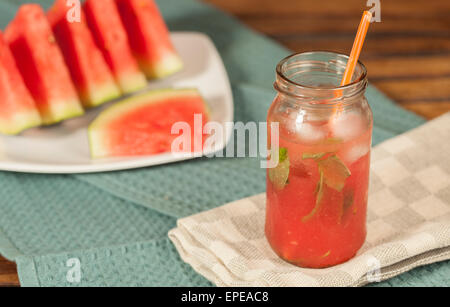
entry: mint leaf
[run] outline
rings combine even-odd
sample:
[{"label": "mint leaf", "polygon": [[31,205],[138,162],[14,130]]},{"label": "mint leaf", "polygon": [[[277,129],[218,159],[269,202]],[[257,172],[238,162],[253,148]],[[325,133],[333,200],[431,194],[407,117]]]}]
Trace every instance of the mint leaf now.
[{"label": "mint leaf", "polygon": [[287,159],[288,159],[287,149],[282,147],[283,148],[279,148],[279,162],[283,162]]},{"label": "mint leaf", "polygon": [[307,215],[302,218],[302,222],[304,223],[308,221],[316,215],[316,214],[319,210],[320,209],[324,191],[324,173],[320,170],[319,169],[320,176],[319,181],[316,188],[316,201],[315,206],[311,212]]},{"label": "mint leaf", "polygon": [[[350,208],[354,205],[354,191],[352,190],[344,189],[343,193],[343,197],[342,206],[340,212],[339,220],[339,224],[341,224],[344,217],[347,216],[347,213]],[[355,208],[354,206],[353,211],[355,213],[356,206]]]},{"label": "mint leaf", "polygon": [[325,156],[326,153],[303,153],[302,158],[304,160],[308,159],[312,159],[317,160]]},{"label": "mint leaf", "polygon": [[325,184],[330,187],[340,192],[343,188],[346,180],[351,174],[350,170],[346,166],[339,158],[337,155],[333,154],[333,155],[325,159],[318,162],[319,169],[323,172],[325,180]]},{"label": "mint leaf", "polygon": [[268,173],[269,179],[272,183],[276,189],[280,190],[283,189],[288,182],[290,163],[287,149],[285,148],[280,148],[279,151],[279,161],[278,165],[274,168],[268,169]]},{"label": "mint leaf", "polygon": [[354,191],[352,190],[347,190],[349,191],[344,191],[344,198],[343,205],[344,211],[347,210],[353,205],[354,201]]},{"label": "mint leaf", "polygon": [[[339,192],[343,190],[346,180],[351,174],[350,170],[346,166],[335,153],[303,153],[302,158],[304,159],[311,159],[315,160],[318,166],[319,176],[319,181],[316,188],[316,204],[312,211],[307,215],[302,218],[302,222],[306,222],[316,215],[320,208],[324,192],[325,185]],[[343,208],[346,206],[351,206],[353,202],[353,194],[351,197],[344,201]],[[339,219],[340,222],[344,211],[342,208],[342,213]]]}]

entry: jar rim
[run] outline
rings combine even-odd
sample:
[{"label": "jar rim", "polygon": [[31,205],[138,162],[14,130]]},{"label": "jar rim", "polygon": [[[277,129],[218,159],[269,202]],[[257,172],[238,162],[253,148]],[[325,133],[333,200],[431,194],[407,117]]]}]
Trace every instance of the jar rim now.
[{"label": "jar rim", "polygon": [[292,59],[301,55],[313,55],[311,54],[320,55],[331,55],[340,57],[345,58],[348,62],[349,56],[347,55],[330,51],[309,51],[307,52],[300,52],[292,54],[286,57],[280,61],[277,65],[276,70],[277,76],[286,82],[291,84],[298,88],[303,89],[313,90],[320,91],[340,90],[344,90],[349,89],[358,85],[364,83],[367,77],[367,70],[364,64],[359,60],[357,62],[361,69],[361,73],[359,77],[347,85],[330,87],[323,88],[325,87],[312,86],[299,83],[294,81],[288,77],[283,73],[283,65]]}]

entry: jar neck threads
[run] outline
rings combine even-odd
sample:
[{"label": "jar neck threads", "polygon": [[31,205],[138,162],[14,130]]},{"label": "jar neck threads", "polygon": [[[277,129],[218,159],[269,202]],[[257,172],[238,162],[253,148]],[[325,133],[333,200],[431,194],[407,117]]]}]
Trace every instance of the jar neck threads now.
[{"label": "jar neck threads", "polygon": [[354,75],[351,83],[344,86],[339,86],[346,67],[348,56],[336,53],[319,51],[315,52],[298,53],[285,58],[277,66],[275,88],[280,94],[285,95],[299,103],[325,108],[328,107],[332,108],[339,104],[343,106],[350,104],[358,100],[357,98],[364,94],[366,88],[368,83],[367,78],[367,71],[364,65],[359,61],[356,67]]}]

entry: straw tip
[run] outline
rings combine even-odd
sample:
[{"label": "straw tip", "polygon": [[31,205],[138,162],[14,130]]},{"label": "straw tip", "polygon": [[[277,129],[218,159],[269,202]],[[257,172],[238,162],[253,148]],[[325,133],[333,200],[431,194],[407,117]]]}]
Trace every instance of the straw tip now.
[{"label": "straw tip", "polygon": [[363,16],[364,14],[364,18],[366,18],[370,21],[371,20],[373,16],[372,12],[371,12],[367,10],[365,12],[364,10]]}]

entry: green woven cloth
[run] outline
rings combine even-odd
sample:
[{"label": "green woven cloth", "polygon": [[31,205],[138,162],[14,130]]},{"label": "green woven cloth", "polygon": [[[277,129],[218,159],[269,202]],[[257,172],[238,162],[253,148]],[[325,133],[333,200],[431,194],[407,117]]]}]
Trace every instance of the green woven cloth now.
[{"label": "green woven cloth", "polygon": [[[244,197],[263,192],[265,188],[264,172],[256,159],[200,159],[163,166],[111,173],[87,175],[37,175],[0,172],[0,252],[7,258],[17,262],[20,280],[23,286],[210,286],[210,283],[182,262],[167,237],[168,230],[174,227],[177,219]],[[287,55],[289,51],[245,28],[234,19],[211,7],[191,0],[162,0],[158,2],[171,30],[176,31],[184,30],[204,32],[213,39],[225,62],[233,87],[235,103],[235,119],[239,121],[264,121],[269,106],[274,96],[272,85],[276,62]],[[397,107],[374,88],[369,88],[367,95],[373,109],[375,118],[374,143],[379,142],[424,123],[422,119]],[[450,263],[444,262],[417,269],[381,284],[397,286],[411,285],[420,286],[444,285],[450,275]],[[2,0],[0,4],[0,25],[3,29],[12,18],[19,4],[27,1]],[[81,283],[70,283],[67,279],[67,260],[77,257],[81,262]],[[52,1],[40,1],[46,9]]]}]

